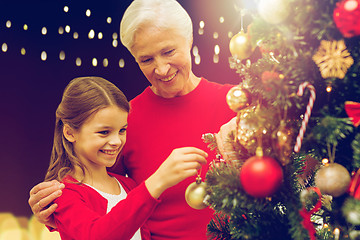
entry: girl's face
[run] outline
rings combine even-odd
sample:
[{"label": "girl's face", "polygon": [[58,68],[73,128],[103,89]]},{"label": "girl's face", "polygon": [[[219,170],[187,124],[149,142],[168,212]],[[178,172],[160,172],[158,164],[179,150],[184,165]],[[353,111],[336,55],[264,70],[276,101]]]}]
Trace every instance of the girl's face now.
[{"label": "girl's face", "polygon": [[73,144],[76,154],[79,159],[89,170],[113,166],[118,156],[126,141],[126,133],[128,112],[116,106],[109,106],[98,111],[87,119],[83,124],[79,130],[74,133],[74,140]]},{"label": "girl's face", "polygon": [[184,95],[190,92],[195,88],[194,81],[194,76],[191,71],[191,56],[190,52],[191,48],[191,43],[182,36],[178,34],[173,30],[164,31],[150,26],[146,26],[136,32],[131,51],[141,70],[152,86],[151,87],[154,93],[165,98],[171,98]]}]

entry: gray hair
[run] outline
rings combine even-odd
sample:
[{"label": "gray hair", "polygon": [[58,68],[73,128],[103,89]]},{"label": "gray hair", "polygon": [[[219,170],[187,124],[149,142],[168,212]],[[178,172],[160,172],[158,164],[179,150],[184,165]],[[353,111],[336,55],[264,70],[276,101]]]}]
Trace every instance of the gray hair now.
[{"label": "gray hair", "polygon": [[193,39],[193,28],[191,18],[182,6],[175,0],[134,0],[129,6],[123,16],[120,25],[120,39],[123,45],[131,52],[131,48],[133,44],[135,34],[141,27],[147,24],[150,24],[160,29],[169,30],[173,29],[191,43]]}]

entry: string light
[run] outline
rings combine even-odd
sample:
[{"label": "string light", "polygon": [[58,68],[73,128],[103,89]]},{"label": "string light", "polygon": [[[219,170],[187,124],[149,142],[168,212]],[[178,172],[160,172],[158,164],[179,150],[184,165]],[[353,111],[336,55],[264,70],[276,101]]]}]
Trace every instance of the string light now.
[{"label": "string light", "polygon": [[91,39],[93,39],[95,35],[95,31],[92,29],[91,29],[88,34],[88,38]]},{"label": "string light", "polygon": [[203,28],[199,28],[198,33],[199,35],[203,35],[204,33],[204,29]]},{"label": "string light", "polygon": [[325,158],[323,160],[322,158],[322,163],[323,165],[327,165],[329,163],[329,159]]},{"label": "string light", "polygon": [[6,27],[9,28],[11,27],[11,21],[9,19],[6,23]]},{"label": "string light", "polygon": [[[63,24],[63,26],[57,26],[58,34],[62,35],[65,33],[71,33],[74,40],[75,39],[79,39],[79,32],[74,32],[70,24],[67,25]],[[98,32],[97,36],[94,29],[88,29],[88,39],[93,39],[96,37],[99,39],[103,39],[105,36],[105,32]],[[194,61],[196,65],[200,64],[201,58],[199,54],[199,50],[198,46],[194,46],[192,50],[192,54],[194,55]],[[215,64],[219,62],[220,47],[217,43],[214,47],[214,53],[213,60]],[[118,32],[112,32],[112,41],[111,43],[114,48],[118,47],[119,41],[119,37]],[[47,61],[49,49],[44,49],[40,51],[40,56],[42,61]],[[58,49],[58,60],[63,61],[67,58],[64,50]],[[199,33],[200,35],[204,34],[205,23],[204,19],[199,22]],[[51,29],[51,26],[41,26],[41,35],[45,36],[48,35],[48,28]],[[60,12],[69,13],[70,9],[68,5],[63,5],[61,10],[60,6]],[[95,67],[96,66],[102,62],[98,62],[97,58],[91,58],[91,65]],[[84,59],[77,57],[75,61],[76,66],[81,66]],[[4,42],[1,47],[2,52],[8,52],[8,45]],[[109,58],[103,58],[102,63],[105,67],[109,66]],[[90,9],[84,8],[86,17],[91,17],[92,13]],[[119,67],[122,68],[126,65],[124,59],[119,59]],[[26,31],[29,30],[29,24],[31,27],[31,23],[23,24],[22,29]],[[28,49],[23,48],[19,48],[21,55],[26,55]],[[109,16],[105,18],[106,22],[105,24],[111,24],[113,19]],[[12,21],[7,20],[5,24],[7,28],[12,28]],[[218,39],[220,37],[218,32],[214,31],[212,35],[214,39]],[[219,23],[224,23],[225,19],[222,15],[218,19]],[[86,64],[88,61],[86,59]]]},{"label": "string light", "polygon": [[332,87],[333,86],[329,85],[326,87],[326,90],[329,94],[332,90]]},{"label": "string light", "polygon": [[2,50],[3,52],[7,52],[8,48],[7,44],[5,43],[3,43],[2,46]]},{"label": "string light", "polygon": [[42,35],[46,35],[47,33],[47,28],[45,27],[44,26],[41,30]]},{"label": "string light", "polygon": [[82,61],[81,58],[77,57],[75,62],[76,66],[81,66],[82,65]]},{"label": "string light", "polygon": [[216,44],[214,47],[214,53],[215,53],[213,57],[213,61],[214,63],[218,63],[219,61],[219,57],[220,49],[219,45]]},{"label": "string light", "polygon": [[112,46],[116,48],[118,46],[118,42],[115,38],[112,42]]},{"label": "string light", "polygon": [[215,54],[214,54],[213,58],[213,62],[216,63],[220,62],[219,61],[219,55]]},{"label": "string light", "polygon": [[339,228],[335,228],[333,234],[334,232],[334,236],[335,238],[333,239],[338,240],[339,240],[340,232]]},{"label": "string light", "polygon": [[201,59],[200,55],[196,55],[195,57],[195,61],[194,61],[196,65],[199,65],[201,61]]},{"label": "string light", "polygon": [[200,21],[199,24],[199,28],[198,33],[199,35],[203,35],[204,31],[204,27],[205,25],[204,21]]},{"label": "string light", "polygon": [[73,34],[73,38],[76,39],[78,39],[79,36],[77,32],[74,32]]},{"label": "string light", "polygon": [[108,66],[108,60],[109,59],[105,58],[103,60],[103,66],[106,67]]},{"label": "string light", "polygon": [[61,36],[64,32],[64,29],[61,25],[58,30],[58,32]]},{"label": "string light", "polygon": [[120,68],[124,68],[125,64],[124,58],[123,60],[122,57],[119,61],[119,66]]},{"label": "string light", "polygon": [[92,60],[92,64],[95,68],[97,66],[98,62],[96,58],[93,58]]},{"label": "string light", "polygon": [[47,57],[47,55],[46,51],[42,51],[41,54],[41,59],[42,61],[46,61]]},{"label": "string light", "polygon": [[67,25],[65,27],[65,32],[69,33],[70,31],[70,27],[71,26]]},{"label": "string light", "polygon": [[220,48],[219,45],[215,45],[214,50],[214,52],[217,56],[220,52]]},{"label": "string light", "polygon": [[199,27],[202,28],[204,28],[205,24],[204,21],[200,21],[199,23]]},{"label": "string light", "polygon": [[197,46],[195,45],[194,44],[192,51],[192,52],[194,56],[198,55],[199,51]]},{"label": "string light", "polygon": [[65,60],[65,52],[64,51],[60,51],[59,56],[60,61],[61,60]]}]

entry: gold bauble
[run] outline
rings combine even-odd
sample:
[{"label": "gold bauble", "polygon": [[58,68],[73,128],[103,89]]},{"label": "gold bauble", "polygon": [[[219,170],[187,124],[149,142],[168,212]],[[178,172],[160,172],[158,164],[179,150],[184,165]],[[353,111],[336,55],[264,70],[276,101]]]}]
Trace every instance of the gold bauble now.
[{"label": "gold bauble", "polygon": [[229,48],[232,55],[234,57],[241,60],[248,58],[252,53],[252,48],[251,43],[247,35],[247,33],[246,35],[242,29],[241,31],[232,37],[229,44]]},{"label": "gold bauble", "polygon": [[245,121],[247,120],[240,120],[240,121],[238,125],[237,138],[237,142],[250,152],[251,152],[256,149],[257,146],[256,141],[256,133],[258,132],[258,128],[257,128],[252,124]]},{"label": "gold bauble", "polygon": [[291,129],[282,121],[280,124],[279,128],[275,131],[274,131],[272,136],[273,140],[273,146],[278,156],[278,159],[284,166],[288,164],[290,160],[290,156],[292,153],[292,139],[293,133]]},{"label": "gold bauble", "polygon": [[292,134],[291,129],[284,127],[286,126],[282,126],[276,131],[275,136],[275,137],[277,141],[279,146],[281,147],[289,145],[290,142],[291,144],[291,136]]},{"label": "gold bauble", "polygon": [[238,112],[243,109],[247,107],[251,104],[252,96],[251,98],[251,93],[246,89],[242,87],[238,86],[233,86],[228,92],[226,96],[226,99],[227,103],[231,110],[235,111],[233,112]]},{"label": "gold bauble", "polygon": [[185,198],[188,205],[193,208],[199,210],[206,208],[207,206],[204,202],[205,196],[207,195],[206,190],[206,183],[201,181],[201,177],[196,180],[196,182],[191,183],[187,188],[185,194]]},{"label": "gold bauble", "polygon": [[237,123],[235,139],[237,144],[239,144],[243,147],[250,152],[256,151],[255,150],[258,145],[256,143],[256,134],[259,130],[259,126],[257,126],[257,123],[251,120],[251,116],[257,111],[255,106],[251,106],[251,107],[246,108],[238,113],[237,116],[238,121]]},{"label": "gold bauble", "polygon": [[346,168],[339,164],[335,163],[331,163],[326,165],[319,169],[315,176],[315,184],[320,190],[322,194],[327,194],[336,197],[340,196],[346,192],[349,186],[351,179],[350,175]]}]

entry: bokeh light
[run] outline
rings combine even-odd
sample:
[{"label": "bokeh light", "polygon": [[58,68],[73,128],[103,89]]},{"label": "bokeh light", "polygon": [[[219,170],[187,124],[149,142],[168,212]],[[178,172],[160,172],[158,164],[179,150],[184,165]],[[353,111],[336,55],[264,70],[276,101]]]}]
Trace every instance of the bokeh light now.
[{"label": "bokeh light", "polygon": [[122,57],[119,61],[119,66],[120,68],[124,68],[125,64],[124,58],[123,60]]},{"label": "bokeh light", "polygon": [[47,33],[47,28],[46,27],[42,27],[41,31],[42,35],[46,35]]},{"label": "bokeh light", "polygon": [[91,29],[88,34],[88,38],[91,39],[93,39],[95,36],[95,31],[92,29]]},{"label": "bokeh light", "polygon": [[47,59],[47,55],[46,51],[42,51],[41,54],[41,59],[42,61],[46,61]]},{"label": "bokeh light", "polygon": [[7,52],[8,48],[7,44],[5,43],[3,43],[2,46],[2,50],[3,52]]},{"label": "bokeh light", "polygon": [[9,28],[11,27],[11,21],[9,19],[6,23],[6,27]]}]

